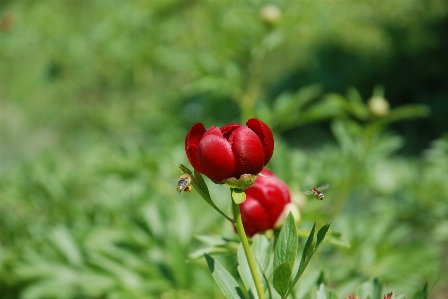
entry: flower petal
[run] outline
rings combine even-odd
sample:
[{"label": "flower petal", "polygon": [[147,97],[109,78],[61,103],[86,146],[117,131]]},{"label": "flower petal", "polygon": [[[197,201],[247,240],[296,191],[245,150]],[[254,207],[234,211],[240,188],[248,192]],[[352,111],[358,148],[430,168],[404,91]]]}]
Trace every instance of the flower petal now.
[{"label": "flower petal", "polygon": [[215,127],[212,127],[206,131],[199,143],[197,155],[199,164],[202,170],[201,172],[214,181],[219,182],[234,175],[236,167],[236,162],[230,143],[223,137],[219,128]]},{"label": "flower petal", "polygon": [[237,124],[235,124],[231,123],[233,124],[228,124],[220,128],[222,134],[224,138],[229,139],[229,137],[234,130],[242,126],[243,125]]},{"label": "flower petal", "polygon": [[257,180],[253,186],[245,190],[246,194],[251,196],[257,200],[265,209],[269,216],[269,224],[273,226],[276,222],[278,218],[281,214],[284,208],[285,204],[289,203],[291,200],[289,189],[285,183],[272,174],[273,175],[268,174],[264,169],[263,174],[268,175],[265,177],[259,176]]},{"label": "flower petal", "polygon": [[263,169],[264,165],[264,151],[263,146],[259,138],[252,130],[245,126],[241,126],[235,130],[234,129],[229,138],[229,141],[232,147],[236,162],[236,178],[243,174],[257,174]]},{"label": "flower petal", "polygon": [[264,151],[264,165],[266,165],[270,160],[273,154],[274,148],[274,138],[271,130],[266,124],[259,120],[254,118],[250,118],[246,123],[247,126],[258,136],[262,143]]},{"label": "flower petal", "polygon": [[266,211],[262,205],[250,196],[246,194],[246,201],[241,204],[240,207],[242,218],[243,224],[244,222],[244,227],[246,234],[250,237],[259,232],[263,232],[273,227],[269,220],[269,217]]},{"label": "flower petal", "polygon": [[187,135],[185,141],[185,149],[187,157],[190,163],[193,167],[193,168],[202,173],[202,172],[201,168],[199,164],[197,155],[199,143],[202,137],[206,131],[204,125],[201,123],[196,123],[190,130]]}]

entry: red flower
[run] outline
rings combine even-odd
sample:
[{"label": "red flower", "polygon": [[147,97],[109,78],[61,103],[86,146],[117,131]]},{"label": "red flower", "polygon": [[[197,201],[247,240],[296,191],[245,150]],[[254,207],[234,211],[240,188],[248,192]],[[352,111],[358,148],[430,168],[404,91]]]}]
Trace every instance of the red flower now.
[{"label": "red flower", "polygon": [[[294,204],[291,203],[291,196],[288,186],[274,175],[271,171],[264,169],[261,173],[266,177],[259,176],[254,184],[245,190],[246,195],[246,199],[240,206],[241,214],[244,227],[247,235],[250,237],[257,233],[263,232],[270,229],[274,229],[279,224],[278,221],[285,217]],[[294,215],[298,222],[298,215]],[[294,209],[298,212],[297,208]]]},{"label": "red flower", "polygon": [[207,130],[202,123],[197,123],[191,128],[186,137],[185,144],[186,155],[191,165],[198,171],[204,174],[214,181],[219,182],[231,177],[239,178],[243,174],[258,174],[269,161],[272,156],[274,148],[274,141],[272,132],[268,126],[259,120],[252,118],[247,121],[246,126],[235,124],[229,124],[219,128],[214,126]]}]

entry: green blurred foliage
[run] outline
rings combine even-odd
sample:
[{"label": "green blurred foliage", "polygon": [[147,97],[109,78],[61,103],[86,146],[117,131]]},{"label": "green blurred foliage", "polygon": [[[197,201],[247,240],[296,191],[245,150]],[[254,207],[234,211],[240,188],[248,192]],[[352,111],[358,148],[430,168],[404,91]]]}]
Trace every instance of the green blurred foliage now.
[{"label": "green blurred foliage", "polygon": [[[325,271],[331,286],[341,295],[352,294],[362,282],[379,276],[394,293],[414,292],[428,280],[430,294],[443,298],[448,283],[446,258],[448,240],[447,203],[448,152],[447,123],[447,37],[448,4],[445,0],[371,1],[132,1],[35,1],[22,0],[0,2],[0,292],[2,298],[221,298],[204,260],[188,261],[190,253],[202,248],[195,235],[216,235],[234,239],[233,229],[194,193],[178,195],[174,188],[179,174],[174,163],[187,163],[183,149],[184,136],[192,124],[201,120],[206,127],[258,117],[273,127],[277,146],[270,167],[289,184],[302,204],[303,228],[333,222],[332,228],[350,241],[350,249],[324,244],[306,271],[296,294],[300,299],[317,289],[321,281],[320,269]],[[316,184],[330,183],[323,202],[303,198],[300,191]],[[230,196],[223,186],[209,185],[211,195],[220,209],[227,212]],[[398,156],[397,151],[420,153],[412,157]],[[225,257],[223,263],[236,267],[233,259]]]}]

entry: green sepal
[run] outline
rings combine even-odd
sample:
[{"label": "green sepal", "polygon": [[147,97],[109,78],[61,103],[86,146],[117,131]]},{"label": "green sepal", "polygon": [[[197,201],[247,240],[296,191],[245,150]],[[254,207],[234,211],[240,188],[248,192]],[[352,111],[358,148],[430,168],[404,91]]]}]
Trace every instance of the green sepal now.
[{"label": "green sepal", "polygon": [[257,179],[258,175],[248,174],[242,174],[239,179],[237,179],[233,177],[228,178],[222,181],[223,183],[227,184],[231,188],[243,190],[253,185]]},{"label": "green sepal", "polygon": [[244,191],[240,189],[231,188],[231,195],[232,199],[236,204],[240,204],[243,203],[246,199],[246,195]]}]

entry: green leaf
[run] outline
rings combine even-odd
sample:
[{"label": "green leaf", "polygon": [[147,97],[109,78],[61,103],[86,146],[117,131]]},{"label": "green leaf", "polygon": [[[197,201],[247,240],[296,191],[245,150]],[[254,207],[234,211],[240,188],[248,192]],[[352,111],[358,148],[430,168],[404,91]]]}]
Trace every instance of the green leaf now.
[{"label": "green leaf", "polygon": [[316,299],[339,299],[339,297],[335,291],[333,290],[331,290],[323,284],[320,284],[319,288],[316,292]]},{"label": "green leaf", "polygon": [[194,171],[194,176],[191,170],[189,168],[182,164],[178,165],[176,164],[179,169],[184,173],[185,173],[189,174],[192,178],[192,184],[193,186],[207,202],[212,201],[209,192],[208,188],[201,174],[195,170]]},{"label": "green leaf", "polygon": [[70,264],[82,264],[83,260],[81,253],[75,241],[67,228],[62,226],[58,226],[50,232],[50,239],[55,246]]},{"label": "green leaf", "polygon": [[256,234],[252,239],[251,249],[258,264],[263,272],[269,277],[272,273],[272,259],[273,255],[272,255],[274,244],[274,239],[268,240],[265,235],[261,234]]},{"label": "green leaf", "polygon": [[304,249],[302,255],[300,267],[306,262],[306,260],[310,258],[313,253],[314,249],[315,239],[315,230],[316,224],[315,222],[311,230],[308,238],[304,247]]},{"label": "green leaf", "polygon": [[284,298],[287,293],[290,280],[292,273],[292,268],[290,262],[286,262],[282,264],[275,268],[273,278],[273,285],[276,291]]},{"label": "green leaf", "polygon": [[221,236],[217,236],[201,235],[195,235],[195,239],[196,239],[205,244],[213,246],[214,246],[224,245],[229,241],[227,240]]},{"label": "green leaf", "polygon": [[201,174],[195,170],[194,171],[194,175],[192,179],[196,184],[197,189],[201,191],[201,192],[205,194],[205,196],[211,200],[211,199],[208,188]]},{"label": "green leaf", "polygon": [[182,164],[178,165],[176,164],[179,169],[185,173],[189,174],[192,178],[192,182],[190,183],[194,186],[193,187],[210,206],[232,223],[234,222],[233,219],[228,216],[216,206],[210,196],[208,188],[201,174],[195,170],[193,175],[191,171],[186,166]]},{"label": "green leaf", "polygon": [[369,114],[368,108],[367,107],[364,103],[360,94],[359,91],[354,88],[349,88],[347,92],[347,104],[346,109],[354,116],[360,120],[364,120],[368,118]]},{"label": "green leaf", "polygon": [[358,293],[359,296],[365,298],[369,296],[373,299],[383,299],[383,284],[376,278],[372,280],[364,283],[363,283]]},{"label": "green leaf", "polygon": [[240,189],[231,188],[231,195],[233,200],[236,204],[240,204],[244,202],[246,199],[246,195],[244,191]]},{"label": "green leaf", "polygon": [[[310,105],[312,101],[318,100],[323,90],[321,86],[317,85],[311,85],[313,86],[304,87],[294,94],[287,92],[283,93],[275,99],[270,115],[272,115],[272,126],[281,131],[294,127],[302,123],[302,117],[306,117],[309,115],[308,110],[303,109],[305,106]],[[311,116],[307,121],[314,121]],[[300,114],[301,118],[296,116]],[[314,104],[313,107],[319,104]]]},{"label": "green leaf", "polygon": [[197,260],[203,257],[204,253],[209,254],[228,254],[229,252],[230,251],[226,248],[222,247],[204,247],[193,252],[188,255],[188,260],[187,258],[186,262],[190,262],[196,260]]},{"label": "green leaf", "polygon": [[[336,232],[332,230],[333,231],[328,231],[325,236],[324,242],[327,242],[333,245],[348,248],[352,247],[351,246],[350,241],[344,236],[339,232]],[[310,229],[298,229],[298,236],[302,238],[308,237],[310,232]]]},{"label": "green leaf", "polygon": [[252,239],[251,250],[254,256],[255,260],[257,264],[257,270],[258,266],[263,277],[262,283],[263,288],[267,293],[267,298],[272,298],[272,294],[271,288],[268,277],[272,277],[273,273],[273,263],[272,261],[273,257],[274,239],[268,240],[265,235],[257,234]]},{"label": "green leaf", "polygon": [[[255,285],[247,259],[242,245],[240,242],[240,245],[238,249],[237,257],[238,261],[238,271],[242,280],[244,284],[244,285],[251,295],[251,298],[258,298]],[[260,278],[261,276],[262,278],[262,274],[260,269],[258,265],[257,266],[257,270]]]},{"label": "green leaf", "polygon": [[276,243],[274,251],[274,270],[280,265],[288,261],[292,269],[294,266],[295,260],[297,253],[298,241],[298,237],[294,219],[291,213],[289,213],[281,230]]},{"label": "green leaf", "polygon": [[290,292],[301,276],[306,268],[312,256],[315,252],[318,246],[322,243],[330,225],[331,224],[327,224],[320,229],[318,233],[317,242],[315,232],[316,223],[315,222],[312,228],[304,248],[299,268],[296,275],[289,288],[288,293]]},{"label": "green leaf", "polygon": [[427,299],[428,297],[428,284],[426,283],[425,285],[412,296],[411,299]]},{"label": "green leaf", "polygon": [[332,230],[331,232],[327,232],[327,233],[325,236],[325,241],[333,245],[342,247],[349,248],[351,247],[351,244],[349,240],[344,236],[340,233]]},{"label": "green leaf", "polygon": [[210,256],[206,254],[204,254],[206,261],[214,279],[227,299],[245,299],[242,291],[235,279],[231,275],[221,264]]},{"label": "green leaf", "polygon": [[317,238],[315,250],[317,249],[324,239],[328,231],[331,224],[332,223],[329,223],[325,225],[318,231],[317,236]]},{"label": "green leaf", "polygon": [[430,110],[427,106],[421,105],[404,105],[406,106],[401,106],[392,110],[384,117],[377,120],[378,123],[385,124],[399,121],[407,119],[410,119],[426,117],[430,114]]}]

